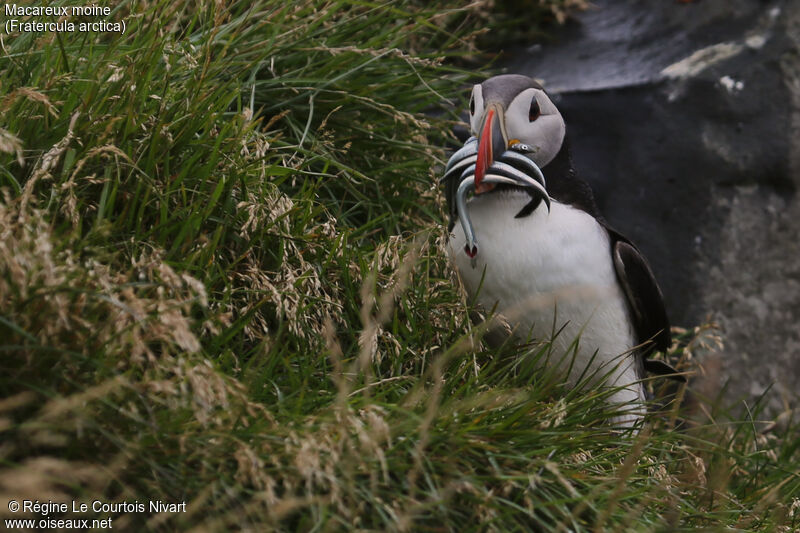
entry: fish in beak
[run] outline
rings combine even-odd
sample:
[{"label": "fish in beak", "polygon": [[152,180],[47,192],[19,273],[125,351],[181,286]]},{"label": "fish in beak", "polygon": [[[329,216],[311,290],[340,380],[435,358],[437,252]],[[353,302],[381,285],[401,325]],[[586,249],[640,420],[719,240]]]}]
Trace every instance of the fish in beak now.
[{"label": "fish in beak", "polygon": [[542,202],[550,209],[550,198],[546,188],[545,177],[536,162],[528,156],[532,151],[529,146],[515,138],[510,140],[506,130],[504,108],[500,102],[493,102],[488,105],[477,136],[470,137],[448,162],[440,182],[445,184],[452,223],[458,217],[466,238],[464,249],[474,269],[477,263],[478,245],[467,207],[467,198],[470,193],[477,195],[490,192],[499,185],[521,188],[527,191],[533,199],[515,216],[519,218],[527,216]]}]

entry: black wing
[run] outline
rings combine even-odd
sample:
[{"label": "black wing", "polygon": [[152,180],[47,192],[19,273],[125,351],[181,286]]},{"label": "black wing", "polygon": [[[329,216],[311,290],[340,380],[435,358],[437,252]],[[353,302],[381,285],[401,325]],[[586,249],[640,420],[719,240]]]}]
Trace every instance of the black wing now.
[{"label": "black wing", "polygon": [[[634,245],[623,236],[612,229],[607,227],[611,238],[614,263],[618,280],[626,295],[637,339],[640,344],[648,343],[642,350],[642,358],[645,371],[661,375],[676,374],[676,370],[662,361],[648,359],[649,354],[656,350],[665,352],[671,345],[670,324],[665,307],[661,291],[646,260]],[[675,379],[685,380],[684,376],[674,375]]]}]

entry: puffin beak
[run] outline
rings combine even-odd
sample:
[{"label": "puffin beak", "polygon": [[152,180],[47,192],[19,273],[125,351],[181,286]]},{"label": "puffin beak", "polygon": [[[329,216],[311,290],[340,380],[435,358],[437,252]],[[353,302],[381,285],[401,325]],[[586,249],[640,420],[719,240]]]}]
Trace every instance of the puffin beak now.
[{"label": "puffin beak", "polygon": [[490,190],[495,186],[481,183],[489,167],[494,163],[495,157],[498,157],[506,151],[507,145],[501,121],[502,111],[499,104],[492,104],[488,109],[482,130],[479,136],[479,141],[475,171],[475,191],[477,194]]}]

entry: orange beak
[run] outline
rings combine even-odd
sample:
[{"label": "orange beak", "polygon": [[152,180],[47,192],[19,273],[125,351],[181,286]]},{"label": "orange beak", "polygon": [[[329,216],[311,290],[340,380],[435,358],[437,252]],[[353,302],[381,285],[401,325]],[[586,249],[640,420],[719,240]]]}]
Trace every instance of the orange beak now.
[{"label": "orange beak", "polygon": [[498,112],[494,107],[490,107],[487,112],[486,119],[482,130],[479,137],[479,141],[474,181],[476,193],[485,192],[494,188],[494,184],[489,185],[481,184],[486,172],[493,163],[495,157],[501,155],[506,149],[506,144],[503,133]]}]

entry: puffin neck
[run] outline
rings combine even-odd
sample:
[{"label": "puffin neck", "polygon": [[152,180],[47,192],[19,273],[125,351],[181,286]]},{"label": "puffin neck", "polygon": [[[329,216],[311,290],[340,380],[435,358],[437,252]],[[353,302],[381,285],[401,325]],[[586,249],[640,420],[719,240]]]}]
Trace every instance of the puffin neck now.
[{"label": "puffin neck", "polygon": [[584,211],[598,219],[603,220],[589,184],[578,176],[572,161],[568,137],[565,137],[561,148],[554,159],[541,169],[546,179],[548,193],[552,199],[560,203],[570,205]]}]

